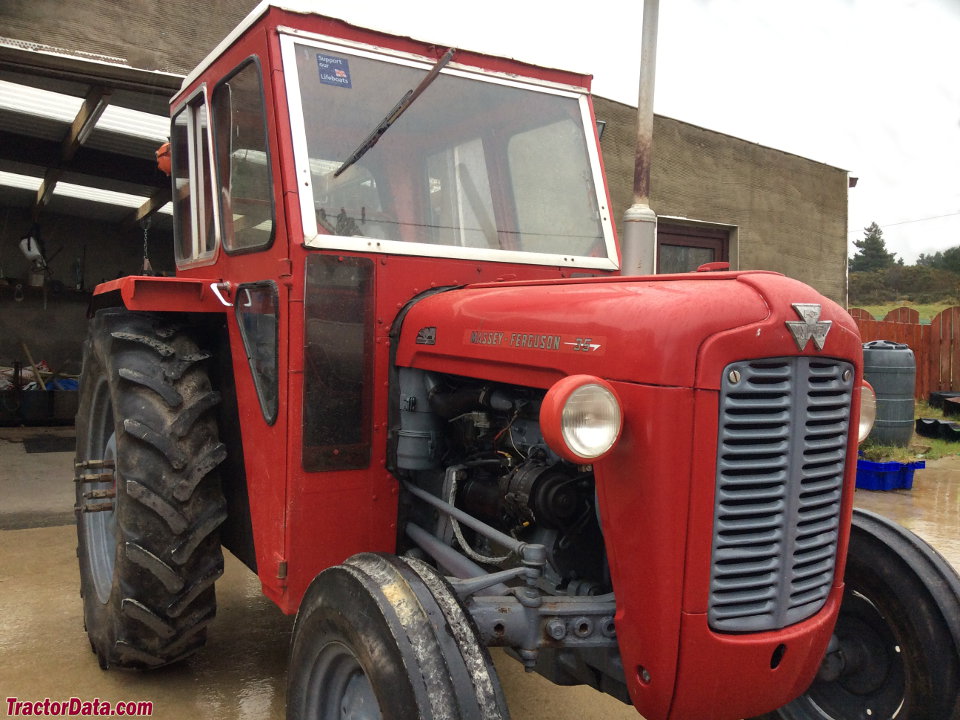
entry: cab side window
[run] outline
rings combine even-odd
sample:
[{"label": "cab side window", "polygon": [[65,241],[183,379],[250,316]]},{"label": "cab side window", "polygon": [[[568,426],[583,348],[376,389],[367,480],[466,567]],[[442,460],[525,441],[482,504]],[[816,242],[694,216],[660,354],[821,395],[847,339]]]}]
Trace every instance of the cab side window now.
[{"label": "cab side window", "polygon": [[252,57],[215,87],[212,98],[212,105],[224,246],[228,252],[260,249],[271,245],[274,233],[274,214],[270,158],[269,154],[263,89],[259,63]]},{"label": "cab side window", "polygon": [[203,92],[199,92],[179,110],[173,119],[171,133],[176,248],[178,264],[194,262],[212,257],[216,247],[217,237],[217,225],[214,211],[207,115],[207,110]]}]

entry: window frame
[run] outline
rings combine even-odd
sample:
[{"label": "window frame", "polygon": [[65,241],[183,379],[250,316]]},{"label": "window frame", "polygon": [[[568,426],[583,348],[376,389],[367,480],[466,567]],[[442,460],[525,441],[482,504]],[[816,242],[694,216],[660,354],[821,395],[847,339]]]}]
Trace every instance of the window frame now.
[{"label": "window frame", "polygon": [[[304,321],[301,420],[301,465],[304,471],[312,473],[348,470],[367,470],[373,464],[374,352],[375,303],[372,291],[376,272],[375,260],[365,256],[339,257],[324,253],[309,253],[304,266]],[[350,319],[360,318],[358,335],[362,340],[362,348],[358,355],[361,378],[359,383],[360,391],[352,396],[356,402],[357,415],[347,420],[348,426],[358,428],[360,438],[354,442],[335,439],[329,443],[313,442],[322,421],[334,418],[332,408],[311,402],[311,393],[319,387],[318,381],[329,376],[319,374],[312,366],[312,359],[321,354],[322,345],[311,345],[310,323],[314,320],[336,324],[351,324]],[[328,286],[310,280],[312,270],[322,276],[326,265],[352,267],[362,277],[355,288],[348,285]],[[341,302],[338,307],[344,314],[332,318],[318,311],[326,298],[338,292],[363,298],[359,313],[353,318],[348,317],[349,305]],[[343,408],[338,408],[338,420],[342,420]],[[359,292],[366,284],[371,292]]]},{"label": "window frame", "polygon": [[[176,178],[171,178],[173,197],[174,219],[175,257],[176,268],[188,268],[212,265],[217,262],[221,244],[221,231],[218,194],[212,182],[216,177],[216,163],[212,131],[212,119],[206,82],[202,84],[176,107],[171,116],[170,133],[173,140],[173,131],[178,117],[183,113],[188,113],[187,132],[189,185],[191,221],[191,257],[181,257],[182,243],[182,226],[177,198]],[[214,238],[211,249],[200,252],[199,248],[207,241],[205,216],[197,189],[204,186],[203,182],[198,183],[197,178],[201,176],[199,163],[203,155],[197,107],[207,108],[207,122],[205,132],[207,143],[207,160],[209,171],[204,179],[210,191]],[[171,142],[172,166],[174,174],[177,167],[176,142]]]},{"label": "window frame", "polygon": [[715,254],[714,262],[729,262],[730,234],[730,228],[725,226],[677,224],[667,221],[658,224],[657,234],[656,263],[656,273],[661,274],[661,247],[665,245],[677,247],[698,248],[713,250]]},{"label": "window frame", "polygon": [[[266,167],[269,188],[271,231],[268,239],[265,243],[237,248],[230,248],[225,238],[221,235],[224,252],[229,255],[238,255],[264,251],[272,247],[275,241],[277,232],[277,218],[271,148],[267,114],[268,110],[263,75],[263,67],[259,56],[253,53],[235,66],[231,72],[216,83],[210,97],[210,126],[214,139],[213,151],[215,163],[215,171],[218,188],[222,187],[222,172],[216,145],[216,129],[215,106],[213,99],[219,89],[250,65],[256,66],[259,84],[263,125],[263,135],[265,142]],[[221,229],[225,226],[223,215],[224,211],[222,196],[217,192],[217,206]],[[231,131],[233,126],[231,112],[230,125]]]},{"label": "window frame", "polygon": [[619,268],[619,254],[617,250],[601,165],[599,146],[595,140],[595,126],[586,91],[581,88],[527,78],[519,79],[451,62],[442,70],[442,74],[555,95],[576,100],[586,139],[587,157],[595,190],[606,256],[598,257],[492,249],[390,240],[358,236],[340,236],[319,232],[314,206],[314,196],[296,51],[298,45],[426,70],[435,64],[422,56],[392,51],[368,45],[285,28],[280,33],[281,54],[285,81],[304,244],[308,248],[328,249],[408,255],[590,269],[615,270]]},{"label": "window frame", "polygon": [[[274,425],[279,415],[279,374],[280,369],[279,358],[279,337],[280,309],[279,290],[275,281],[270,279],[240,284],[235,292],[234,314],[240,333],[247,359],[248,367],[255,387],[263,417],[268,426]],[[266,288],[270,291],[274,304],[275,329],[273,355],[277,372],[274,381],[275,386],[271,388],[265,388],[260,380],[260,375],[254,370],[254,359],[251,353],[251,340],[248,336],[246,327],[241,318],[244,305],[245,292],[254,288]],[[267,404],[268,392],[272,393],[273,397],[272,412],[267,412]]]}]

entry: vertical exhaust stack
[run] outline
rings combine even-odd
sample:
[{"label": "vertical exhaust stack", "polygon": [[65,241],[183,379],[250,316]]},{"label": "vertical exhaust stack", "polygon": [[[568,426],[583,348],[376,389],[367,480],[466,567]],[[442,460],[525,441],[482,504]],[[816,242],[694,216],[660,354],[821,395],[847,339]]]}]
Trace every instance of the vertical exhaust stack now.
[{"label": "vertical exhaust stack", "polygon": [[633,205],[625,211],[621,249],[621,275],[652,274],[656,272],[656,248],[657,216],[649,206],[650,166],[652,155],[653,125],[653,105],[656,65],[656,52],[659,0],[644,0],[638,109],[637,136],[634,181],[634,194]]}]

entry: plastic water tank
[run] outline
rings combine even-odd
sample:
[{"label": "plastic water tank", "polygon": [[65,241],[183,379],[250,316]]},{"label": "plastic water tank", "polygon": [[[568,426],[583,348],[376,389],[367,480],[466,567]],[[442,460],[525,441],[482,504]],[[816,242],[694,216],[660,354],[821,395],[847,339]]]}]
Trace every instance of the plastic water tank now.
[{"label": "plastic water tank", "polygon": [[914,354],[908,345],[891,341],[881,340],[863,344],[865,379],[873,386],[877,400],[877,413],[876,422],[869,438],[872,442],[883,445],[905,446],[909,444],[914,428],[914,392],[916,380],[916,366]]}]

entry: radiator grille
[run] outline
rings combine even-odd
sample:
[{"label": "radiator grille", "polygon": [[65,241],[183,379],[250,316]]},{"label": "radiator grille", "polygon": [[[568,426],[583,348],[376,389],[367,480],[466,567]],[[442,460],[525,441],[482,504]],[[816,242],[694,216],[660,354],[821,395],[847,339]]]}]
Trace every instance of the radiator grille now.
[{"label": "radiator grille", "polygon": [[722,632],[751,632],[779,629],[810,617],[824,605],[832,583],[836,557],[840,507],[854,373],[852,363],[808,356],[736,362],[725,368],[721,390],[714,534],[708,619],[712,629]]}]

